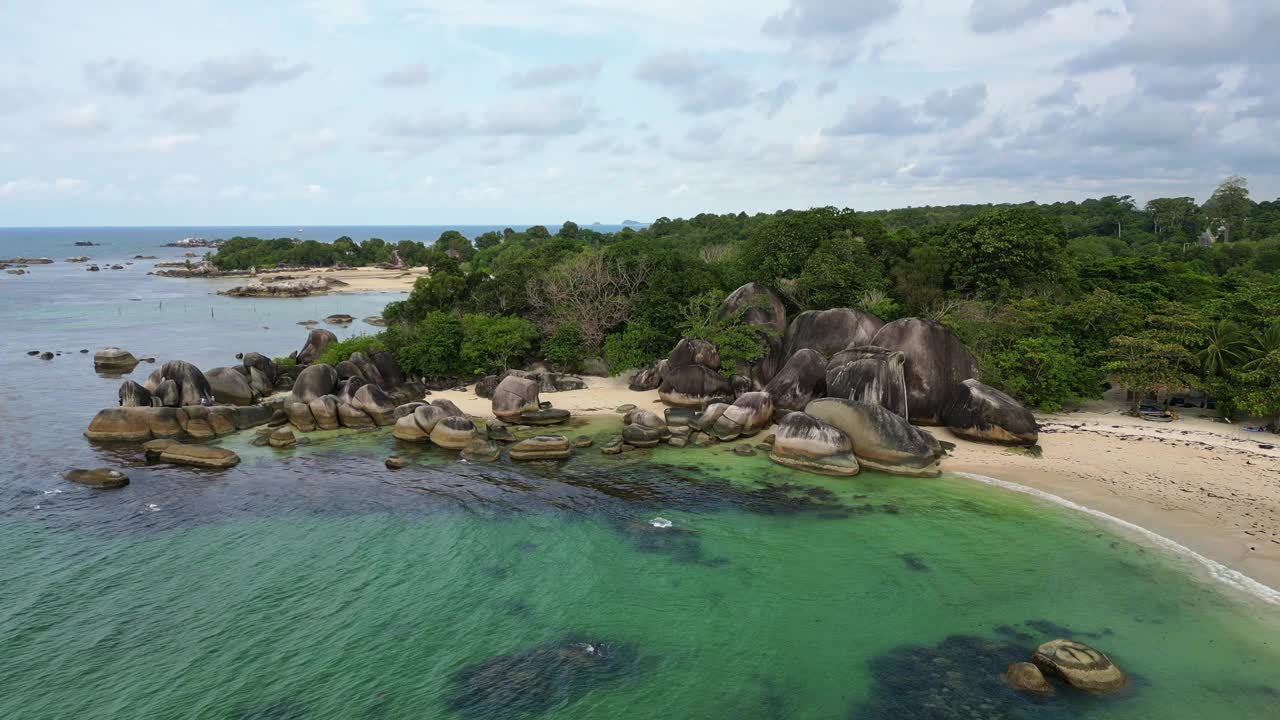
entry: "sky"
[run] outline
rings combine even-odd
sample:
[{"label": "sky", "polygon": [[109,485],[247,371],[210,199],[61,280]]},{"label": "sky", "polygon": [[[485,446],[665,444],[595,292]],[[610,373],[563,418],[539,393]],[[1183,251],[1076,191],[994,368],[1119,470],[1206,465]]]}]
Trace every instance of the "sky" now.
[{"label": "sky", "polygon": [[189,0],[100,2],[0,0],[0,226],[235,224],[453,224],[603,222],[831,205],[863,209],[960,203],[1075,200],[1109,194],[1205,197],[1229,174],[1246,175],[1256,200],[1280,195],[1280,3],[1273,0],[470,0]]}]

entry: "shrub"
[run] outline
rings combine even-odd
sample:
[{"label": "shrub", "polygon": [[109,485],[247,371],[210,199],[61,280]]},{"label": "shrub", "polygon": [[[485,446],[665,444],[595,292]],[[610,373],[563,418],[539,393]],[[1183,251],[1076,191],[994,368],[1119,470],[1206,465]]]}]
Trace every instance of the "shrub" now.
[{"label": "shrub", "polygon": [[636,320],[627,324],[624,332],[611,334],[605,340],[603,350],[605,359],[609,366],[609,372],[615,375],[630,369],[646,367],[654,363],[670,351],[671,346],[666,334],[644,320]]},{"label": "shrub", "polygon": [[283,357],[278,357],[272,359],[279,367],[295,367],[297,364],[296,358],[287,356]]},{"label": "shrub", "polygon": [[372,352],[388,349],[384,335],[380,333],[373,335],[358,335],[325,346],[318,355],[315,361],[318,364],[327,364],[334,365],[349,358],[352,353],[361,352],[367,355]]},{"label": "shrub", "polygon": [[538,334],[532,322],[517,317],[482,314],[464,314],[461,325],[462,337],[460,353],[464,371],[475,376],[506,370],[512,363],[518,363],[529,351]]},{"label": "shrub", "polygon": [[460,355],[463,336],[462,321],[452,313],[437,311],[428,314],[423,320],[410,326],[400,326],[391,331],[393,351],[402,369],[412,374],[434,378],[454,377],[462,374],[464,370]]},{"label": "shrub", "polygon": [[584,357],[584,351],[580,329],[575,323],[565,323],[556,327],[554,331],[542,342],[542,353],[545,359],[557,368],[571,371],[578,368]]}]

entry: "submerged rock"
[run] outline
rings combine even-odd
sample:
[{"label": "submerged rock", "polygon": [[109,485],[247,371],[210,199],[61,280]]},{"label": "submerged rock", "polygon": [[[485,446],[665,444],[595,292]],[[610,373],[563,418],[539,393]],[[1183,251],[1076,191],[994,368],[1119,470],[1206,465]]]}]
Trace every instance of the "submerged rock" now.
[{"label": "submerged rock", "polygon": [[1005,678],[1012,688],[1041,695],[1050,695],[1054,694],[1053,688],[1036,665],[1029,662],[1018,662],[1010,665],[1006,671]]},{"label": "submerged rock", "polygon": [[460,453],[463,458],[473,462],[492,462],[497,460],[500,455],[500,451],[496,443],[490,439],[476,437]]},{"label": "submerged rock", "polygon": [[213,469],[222,469],[234,466],[240,462],[239,456],[229,449],[218,447],[199,445],[189,445],[181,443],[174,443],[163,450],[159,458],[161,462]]}]

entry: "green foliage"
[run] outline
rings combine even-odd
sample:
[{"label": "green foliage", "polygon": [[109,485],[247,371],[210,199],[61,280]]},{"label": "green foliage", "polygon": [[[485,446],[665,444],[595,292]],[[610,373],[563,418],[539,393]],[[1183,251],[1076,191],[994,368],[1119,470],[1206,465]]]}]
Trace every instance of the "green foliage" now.
[{"label": "green foliage", "polygon": [[612,374],[618,374],[630,369],[646,367],[654,363],[670,352],[676,341],[668,340],[673,333],[657,329],[646,320],[641,319],[629,322],[623,331],[606,337],[603,347],[603,354]]},{"label": "green foliage", "polygon": [[981,298],[1002,298],[1037,283],[1051,283],[1061,277],[1064,237],[1060,227],[1040,212],[1026,208],[1011,208],[990,211],[950,229],[944,239],[954,286],[971,291]]},{"label": "green foliage", "polygon": [[283,357],[277,357],[272,359],[279,367],[288,368],[296,367],[297,363],[296,358],[287,356]]},{"label": "green foliage", "polygon": [[317,356],[315,363],[335,365],[348,359],[353,352],[360,352],[366,355],[372,352],[386,350],[388,349],[385,337],[381,333],[372,335],[357,335],[347,339],[332,343],[324,347]]},{"label": "green foliage", "polygon": [[750,306],[742,308],[740,314],[722,317],[719,312],[726,295],[715,292],[709,292],[695,297],[687,305],[680,328],[684,337],[706,340],[716,346],[721,360],[721,373],[726,377],[732,377],[739,362],[749,363],[765,356],[769,349],[765,333],[770,331],[745,323],[743,318]]},{"label": "green foliage", "polygon": [[871,254],[864,239],[854,236],[850,230],[843,230],[820,242],[804,263],[802,271],[794,284],[793,298],[801,309],[826,309],[836,307],[856,307],[867,290],[880,288],[884,282],[884,272],[881,262]]},{"label": "green foliage", "polygon": [[507,369],[514,363],[518,363],[529,351],[538,336],[535,326],[522,318],[481,314],[465,314],[461,323],[462,339],[460,349],[460,355],[464,372],[473,376],[494,373]]},{"label": "green foliage", "polygon": [[394,339],[392,343],[397,360],[403,370],[411,374],[432,378],[447,378],[460,376],[467,371],[461,360],[461,349],[463,338],[463,325],[461,319],[454,313],[434,311],[412,325],[389,328],[388,332]]},{"label": "green foliage", "polygon": [[1101,373],[1065,338],[1038,335],[1014,340],[1010,347],[990,353],[985,359],[984,368],[994,370],[1002,388],[1025,403],[1046,412],[1058,412],[1067,401],[1097,396],[1102,380]]},{"label": "green foliage", "polygon": [[579,327],[573,323],[565,323],[556,327],[553,331],[542,343],[542,356],[555,367],[564,370],[576,370],[583,360],[585,352]]}]

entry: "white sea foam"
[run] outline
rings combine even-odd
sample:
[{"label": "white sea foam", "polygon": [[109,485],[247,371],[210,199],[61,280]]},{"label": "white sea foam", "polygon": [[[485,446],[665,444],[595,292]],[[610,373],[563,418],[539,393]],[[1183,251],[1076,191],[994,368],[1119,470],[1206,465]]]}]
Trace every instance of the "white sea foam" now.
[{"label": "white sea foam", "polygon": [[1276,590],[1218,562],[1204,556],[1177,542],[1136,524],[1038,489],[974,473],[956,472],[950,474],[1033,496],[1106,521],[1141,535],[1157,546],[1195,561],[1205,567],[1210,575],[1217,580],[1270,603],[1280,605],[1280,590]]}]

